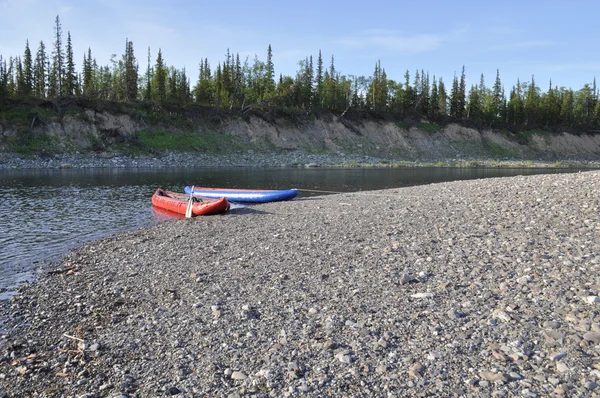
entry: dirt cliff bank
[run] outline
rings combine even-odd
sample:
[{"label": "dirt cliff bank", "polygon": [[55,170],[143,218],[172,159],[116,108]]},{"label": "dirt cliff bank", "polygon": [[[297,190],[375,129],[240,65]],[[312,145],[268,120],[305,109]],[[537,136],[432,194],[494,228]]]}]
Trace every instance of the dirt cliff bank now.
[{"label": "dirt cliff bank", "polygon": [[385,157],[394,160],[443,160],[459,158],[477,159],[562,160],[600,160],[600,135],[593,132],[576,132],[539,130],[475,129],[453,123],[441,125],[425,121],[401,120],[393,117],[365,113],[340,116],[326,111],[311,112],[301,111],[292,112],[284,111],[229,113],[201,108],[172,110],[144,105],[134,107],[126,104],[65,106],[61,108],[54,104],[40,103],[27,106],[15,106],[0,109],[0,151],[32,154],[48,152],[53,153],[98,152],[108,151],[124,153],[159,152],[167,150],[209,153],[223,153],[248,150],[263,151],[282,151],[301,150],[316,153],[346,153]]}]

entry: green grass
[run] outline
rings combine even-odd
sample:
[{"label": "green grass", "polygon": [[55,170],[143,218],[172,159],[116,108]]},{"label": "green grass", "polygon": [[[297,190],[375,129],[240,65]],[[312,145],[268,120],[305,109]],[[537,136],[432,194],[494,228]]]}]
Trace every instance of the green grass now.
[{"label": "green grass", "polygon": [[31,122],[36,113],[34,109],[29,108],[29,109],[20,108],[16,109],[11,109],[0,113],[0,118],[4,119],[10,123],[24,123]]},{"label": "green grass", "polygon": [[517,141],[521,144],[527,144],[531,142],[531,138],[536,135],[539,136],[543,137],[547,137],[549,136],[549,132],[545,130],[537,129],[533,129],[535,130],[529,130],[519,131],[516,135]]},{"label": "green grass", "polygon": [[22,106],[20,107],[16,107],[0,112],[0,119],[5,119],[10,124],[17,124],[29,127],[35,116],[37,116],[45,120],[49,120],[60,115],[55,109],[36,107],[28,107]]},{"label": "green grass", "polygon": [[186,117],[183,113],[170,113],[166,111],[157,109],[153,109],[148,112],[141,111],[137,113],[137,116],[144,119],[149,125],[155,125],[168,126],[182,129],[189,128],[193,127],[191,120]]},{"label": "green grass", "polygon": [[421,122],[420,122],[416,124],[416,127],[422,130],[426,131],[430,133],[435,133],[440,131],[441,130],[440,126],[435,123]]},{"label": "green grass", "polygon": [[141,147],[153,151],[167,151],[190,152],[200,151],[201,152],[227,152],[243,150],[248,148],[248,146],[238,141],[233,137],[215,132],[201,133],[196,133],[185,131],[171,131],[156,129],[144,129],[139,132],[139,143]]},{"label": "green grass", "polygon": [[201,138],[200,134],[196,134],[187,132],[175,132],[163,130],[141,130],[139,133],[139,140],[142,145],[150,149],[160,151],[176,151],[187,152],[196,151],[211,146],[211,145]]},{"label": "green grass", "polygon": [[396,122],[396,126],[402,129],[408,129],[409,127],[410,126],[406,123],[401,121],[397,121],[399,122]]},{"label": "green grass", "polygon": [[508,148],[505,147],[496,143],[490,142],[488,142],[487,147],[487,149],[490,155],[495,158],[510,158],[515,156],[514,152]]},{"label": "green grass", "polygon": [[15,137],[10,137],[8,143],[14,152],[24,155],[33,155],[40,151],[55,152],[57,151],[58,142],[57,138],[46,135],[35,135],[27,130],[20,130]]}]

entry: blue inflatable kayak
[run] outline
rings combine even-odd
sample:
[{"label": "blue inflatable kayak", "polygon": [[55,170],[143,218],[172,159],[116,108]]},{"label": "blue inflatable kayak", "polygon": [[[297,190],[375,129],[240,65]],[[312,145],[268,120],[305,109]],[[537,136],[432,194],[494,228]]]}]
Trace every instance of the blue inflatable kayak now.
[{"label": "blue inflatable kayak", "polygon": [[[229,201],[255,203],[263,203],[275,201],[283,201],[292,199],[298,195],[298,189],[276,190],[255,190],[239,189],[217,188],[194,187],[194,196],[198,196],[210,198],[218,198],[225,197]],[[187,185],[184,189],[187,195],[191,194],[192,187]]]}]

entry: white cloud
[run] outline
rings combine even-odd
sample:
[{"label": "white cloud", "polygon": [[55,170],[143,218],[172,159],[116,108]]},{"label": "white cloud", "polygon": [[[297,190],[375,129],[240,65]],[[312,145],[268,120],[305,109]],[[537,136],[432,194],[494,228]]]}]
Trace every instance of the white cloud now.
[{"label": "white cloud", "polygon": [[545,40],[527,40],[523,41],[519,41],[492,46],[491,49],[496,50],[511,50],[526,49],[544,47],[549,47],[555,44],[551,41]]},{"label": "white cloud", "polygon": [[376,49],[394,53],[421,53],[434,51],[440,49],[444,43],[461,39],[469,30],[469,26],[463,26],[452,31],[445,33],[426,33],[406,35],[398,31],[381,29],[376,29],[366,30],[352,36],[335,40],[334,43],[356,50],[367,49],[371,50]]}]

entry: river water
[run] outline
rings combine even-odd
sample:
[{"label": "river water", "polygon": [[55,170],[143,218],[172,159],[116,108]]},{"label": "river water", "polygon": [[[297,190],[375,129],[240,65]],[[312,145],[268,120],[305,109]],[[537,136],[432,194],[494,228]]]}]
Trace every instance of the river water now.
[{"label": "river water", "polygon": [[166,220],[167,216],[154,210],[151,205],[151,196],[157,187],[182,193],[185,185],[233,188],[274,189],[300,188],[299,197],[321,195],[327,192],[350,192],[409,186],[453,180],[578,171],[573,169],[530,169],[392,168],[386,169],[364,168],[357,169],[225,168],[187,168],[183,169],[102,169],[0,170],[0,285],[0,299],[10,298],[19,284],[29,282],[68,252],[88,241],[95,240],[117,233],[133,230]]}]

